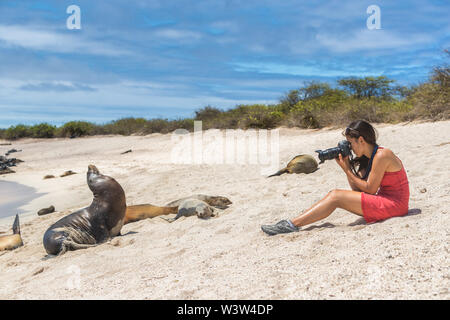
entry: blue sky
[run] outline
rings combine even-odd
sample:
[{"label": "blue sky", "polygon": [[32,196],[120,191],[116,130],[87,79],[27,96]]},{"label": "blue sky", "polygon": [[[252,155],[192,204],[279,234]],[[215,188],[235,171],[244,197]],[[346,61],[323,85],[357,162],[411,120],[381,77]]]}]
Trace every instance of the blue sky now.
[{"label": "blue sky", "polygon": [[[128,0],[76,1],[0,0],[0,128],[20,123],[31,124],[46,122],[58,125],[71,120],[85,120],[101,123],[129,116],[149,118],[161,117],[170,119],[193,116],[195,110],[210,105],[225,109],[248,103],[276,103],[283,94],[309,80],[327,81],[334,85],[337,78],[352,76],[385,75],[397,80],[401,84],[416,84],[426,80],[432,66],[443,63],[442,49],[450,47],[450,2],[446,0],[368,1],[341,0],[337,1],[191,0]],[[66,28],[67,7],[74,4],[81,8],[81,30],[70,30]],[[369,30],[366,25],[368,7],[374,4],[381,8],[381,30]]]}]

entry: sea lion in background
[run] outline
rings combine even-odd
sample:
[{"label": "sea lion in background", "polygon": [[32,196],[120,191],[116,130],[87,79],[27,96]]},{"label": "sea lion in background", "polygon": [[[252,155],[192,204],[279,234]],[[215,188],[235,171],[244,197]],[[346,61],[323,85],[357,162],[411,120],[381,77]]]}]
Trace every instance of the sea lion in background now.
[{"label": "sea lion in background", "polygon": [[182,201],[189,199],[197,199],[206,202],[208,205],[222,209],[226,209],[228,206],[232,204],[232,203],[228,198],[221,196],[210,196],[202,194],[198,194],[179,199],[171,202],[165,205],[170,207],[179,206]]},{"label": "sea lion in background", "polygon": [[316,160],[311,156],[309,155],[303,154],[295,157],[288,163],[286,167],[280,170],[276,173],[269,176],[268,177],[278,176],[285,173],[304,173],[308,174],[313,172],[317,170],[318,168],[318,164]]},{"label": "sea lion in background", "polygon": [[44,215],[55,212],[55,208],[53,205],[47,208],[44,208],[38,211],[37,213],[39,216]]},{"label": "sea lion in background", "polygon": [[186,199],[181,201],[178,207],[178,212],[175,218],[171,219],[162,218],[167,221],[172,222],[183,216],[187,217],[195,215],[199,218],[206,219],[210,217],[214,217],[216,215],[215,211],[218,210],[211,206],[207,203],[203,201],[198,199],[194,199],[190,198],[191,199]]},{"label": "sea lion in background", "polygon": [[69,171],[65,171],[61,176],[60,174],[60,177],[64,177],[75,174],[77,173],[72,171],[73,170],[67,170]]},{"label": "sea lion in background", "polygon": [[19,217],[17,213],[12,227],[13,231],[13,235],[0,236],[0,251],[7,250],[12,250],[17,248],[23,245],[23,243],[20,232],[20,231]]},{"label": "sea lion in background", "polygon": [[45,233],[43,239],[43,245],[48,254],[55,255],[60,255],[64,253],[68,250],[74,250],[87,248],[98,244],[104,242],[113,237],[119,235],[124,222],[126,207],[126,201],[124,191],[120,185],[115,179],[101,174],[97,168],[93,165],[89,165],[87,175],[87,183],[94,196],[94,198],[90,206],[72,213],[53,224]]},{"label": "sea lion in background", "polygon": [[124,224],[134,222],[148,218],[152,218],[163,215],[166,215],[178,212],[178,206],[170,207],[162,207],[156,206],[149,204],[141,204],[139,205],[127,206],[126,211],[125,217]]}]

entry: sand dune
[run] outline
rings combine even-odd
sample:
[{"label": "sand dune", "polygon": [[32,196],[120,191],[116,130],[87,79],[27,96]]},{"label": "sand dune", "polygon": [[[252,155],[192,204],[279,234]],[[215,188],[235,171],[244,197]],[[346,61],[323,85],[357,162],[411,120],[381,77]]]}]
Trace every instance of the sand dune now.
[{"label": "sand dune", "polygon": [[[27,139],[16,142],[11,146],[0,146],[0,155],[12,147],[24,150],[14,156],[26,161],[15,168],[16,174],[0,176],[4,180],[26,184],[45,194],[22,207],[27,213],[20,216],[24,246],[9,252],[0,252],[0,299],[449,299],[450,188],[448,164],[450,153],[450,121],[375,125],[379,133],[379,144],[392,150],[403,161],[410,183],[410,214],[367,225],[361,217],[339,209],[327,218],[296,233],[270,237],[260,230],[260,224],[274,223],[283,218],[292,218],[336,188],[349,189],[345,175],[335,161],[327,161],[312,175],[284,175],[268,179],[262,174],[261,165],[248,162],[219,164],[203,163],[173,163],[174,140],[172,135],[153,134],[146,136],[101,136],[72,139]],[[125,190],[128,204],[148,203],[162,205],[172,200],[197,193],[227,196],[234,203],[218,217],[203,221],[197,217],[181,218],[172,224],[157,218],[124,225],[121,236],[93,248],[71,252],[55,258],[48,258],[42,244],[42,235],[51,224],[70,212],[90,204],[92,195],[86,184],[87,164],[95,164],[102,173],[114,177]],[[277,169],[281,168],[294,156],[302,153],[315,154],[314,150],[337,146],[342,129],[305,130],[281,128],[279,132],[279,153],[271,149],[267,157],[278,160]],[[0,231],[10,233],[13,217],[0,219]],[[40,217],[35,212],[53,204],[58,212]],[[207,145],[204,155],[220,155],[215,148],[217,141]],[[71,169],[78,174],[60,178],[59,174]],[[43,180],[46,174],[56,175],[55,179]],[[130,149],[134,150],[126,154],[119,154]]]}]

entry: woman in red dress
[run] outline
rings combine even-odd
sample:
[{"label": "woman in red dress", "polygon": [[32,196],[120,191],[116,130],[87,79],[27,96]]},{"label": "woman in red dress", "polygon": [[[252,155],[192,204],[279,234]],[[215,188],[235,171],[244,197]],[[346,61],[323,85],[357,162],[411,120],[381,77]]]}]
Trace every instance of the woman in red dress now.
[{"label": "woman in red dress", "polygon": [[356,156],[355,160],[361,164],[366,163],[367,167],[360,165],[358,175],[352,172],[352,166],[348,156],[343,159],[341,153],[336,161],[346,175],[350,186],[352,190],[332,190],[322,199],[293,219],[289,220],[282,220],[274,225],[261,225],[262,230],[270,235],[298,231],[301,227],[326,218],[337,208],[341,208],[363,217],[368,223],[386,219],[395,216],[402,216],[408,214],[409,190],[409,185],[405,169],[401,161],[390,149],[379,147],[376,143],[376,134],[373,126],[364,120],[353,121],[342,133],[350,143],[352,151]]}]

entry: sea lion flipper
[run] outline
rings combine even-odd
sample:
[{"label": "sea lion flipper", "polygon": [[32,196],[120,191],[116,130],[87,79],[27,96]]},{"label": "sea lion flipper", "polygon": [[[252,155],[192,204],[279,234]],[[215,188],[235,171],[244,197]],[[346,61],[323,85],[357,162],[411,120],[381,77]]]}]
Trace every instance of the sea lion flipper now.
[{"label": "sea lion flipper", "polygon": [[83,244],[77,243],[73,241],[69,240],[64,240],[63,244],[63,248],[59,253],[58,255],[62,255],[64,253],[68,250],[72,250],[85,249],[96,246],[98,244]]},{"label": "sea lion flipper", "polygon": [[286,168],[279,170],[278,172],[267,177],[280,176],[282,174],[286,173],[287,171],[288,173],[288,169]]},{"label": "sea lion flipper", "polygon": [[20,228],[19,217],[17,213],[13,224],[12,230],[13,228],[13,234],[19,234],[20,236]]}]

